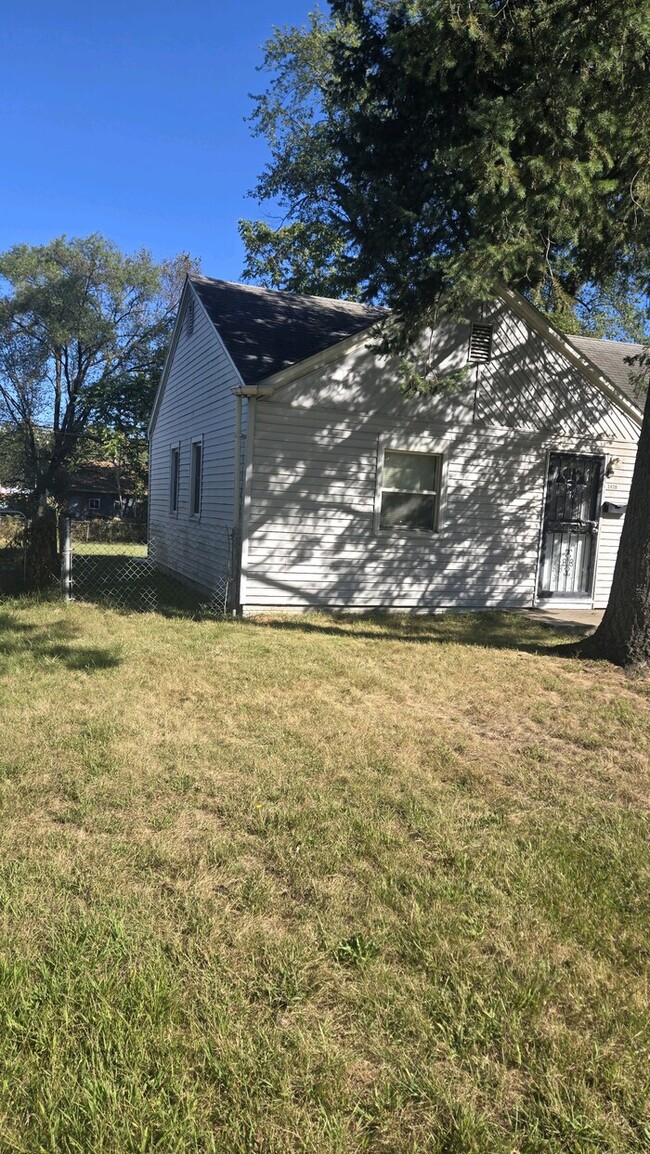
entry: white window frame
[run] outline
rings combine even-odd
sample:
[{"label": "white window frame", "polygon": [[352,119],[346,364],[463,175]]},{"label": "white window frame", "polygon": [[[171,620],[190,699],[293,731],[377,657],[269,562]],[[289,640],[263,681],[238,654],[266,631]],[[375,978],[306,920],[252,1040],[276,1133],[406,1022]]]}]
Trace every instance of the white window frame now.
[{"label": "white window frame", "polygon": [[[444,516],[446,507],[449,442],[430,438],[426,436],[405,436],[386,435],[380,437],[378,442],[376,483],[375,490],[373,525],[374,535],[383,538],[411,538],[426,542],[438,536],[444,527]],[[409,454],[419,454],[439,458],[439,485],[435,513],[435,526],[432,530],[412,529],[397,526],[381,528],[381,514],[385,452],[397,452]]]},{"label": "white window frame", "polygon": [[88,497],[87,502],[87,507],[89,512],[101,512],[101,497]]},{"label": "white window frame", "polygon": [[[170,445],[169,454],[170,469],[169,478],[169,515],[178,518],[180,502],[180,478],[181,456],[181,443],[178,441]],[[174,472],[173,467],[174,453],[177,457],[176,491],[174,494]]]},{"label": "white window frame", "polygon": [[[189,505],[191,520],[200,520],[202,509],[204,462],[204,440],[203,435],[192,438],[190,450],[190,500]],[[198,446],[200,450],[200,460],[198,498],[198,510],[194,506],[194,501],[196,486],[196,455],[195,450]]]}]

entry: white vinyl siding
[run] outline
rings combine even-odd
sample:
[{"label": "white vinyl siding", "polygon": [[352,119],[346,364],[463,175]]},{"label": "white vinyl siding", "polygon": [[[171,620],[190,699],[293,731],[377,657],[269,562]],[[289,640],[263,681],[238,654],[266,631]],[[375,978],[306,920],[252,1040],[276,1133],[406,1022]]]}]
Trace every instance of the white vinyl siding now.
[{"label": "white vinyl siding", "polygon": [[401,425],[402,437],[412,436],[435,452],[443,436],[446,444],[447,474],[444,526],[437,534],[375,534],[374,525],[378,445],[387,430],[380,418],[339,418],[316,410],[288,411],[283,406],[257,403],[245,598],[250,607],[324,605],[409,608],[454,606],[464,607],[532,604],[534,592],[547,449],[538,435],[520,439],[512,432]]},{"label": "white vinyl siding", "polygon": [[470,364],[468,354],[471,325],[443,322],[434,334],[424,334],[421,344],[443,382],[446,372],[465,367],[467,383],[427,396],[406,398],[400,390],[400,366],[376,355],[364,337],[348,354],[321,368],[312,370],[281,388],[270,402],[347,413],[382,414],[388,426],[391,419],[398,421],[434,420],[438,424],[473,424],[580,437],[587,435],[604,440],[636,442],[640,427],[584,376],[568,359],[551,347],[503,302],[484,306],[482,322],[492,325],[490,361]]},{"label": "white vinyl siding", "polygon": [[[200,302],[195,299],[192,333],[188,335],[185,316],[178,318],[176,344],[151,434],[150,449],[150,537],[156,541],[156,557],[162,567],[211,591],[228,574],[230,563],[229,531],[233,524],[235,429],[235,398],[232,392],[241,382]],[[201,517],[191,517],[191,443],[198,438],[202,440]],[[170,517],[170,446],[180,444],[178,516]]]},{"label": "white vinyl siding", "polygon": [[[536,599],[548,452],[558,450],[619,457],[614,476],[605,480],[603,499],[626,503],[639,426],[499,302],[478,315],[477,323],[492,325],[491,360],[470,366],[465,385],[427,397],[406,398],[399,390],[397,367],[367,347],[367,338],[280,388],[275,395],[243,403],[242,461],[245,453],[241,599],[246,612],[275,607],[336,606],[416,609],[530,606]],[[175,350],[151,440],[150,532],[162,544],[161,559],[170,570],[209,589],[229,569],[228,534],[234,519],[235,388],[240,379],[198,299],[191,337],[180,317]],[[381,469],[385,450],[423,453],[440,460],[437,531],[409,533],[399,529],[377,531],[377,511],[381,512]],[[599,518],[594,605],[606,604],[620,535],[621,519]],[[469,324],[445,326],[422,342],[433,351],[441,373],[468,364]],[[191,516],[191,444],[202,437],[201,517]],[[169,446],[181,444],[178,517],[169,517]],[[248,408],[256,414],[246,441]]]},{"label": "white vinyl siding", "polygon": [[608,439],[638,439],[639,427],[559,352],[550,346],[519,317],[513,314],[504,303],[496,302],[487,309],[494,329],[490,361],[473,367],[475,382],[475,421],[511,428],[544,430],[561,435],[590,436]]},{"label": "white vinyl siding", "polygon": [[[490,361],[469,366],[467,384],[429,397],[406,397],[400,392],[397,367],[376,355],[364,337],[342,356],[311,370],[257,402],[247,525],[249,532],[241,595],[246,611],[274,607],[333,606],[415,608],[530,606],[536,603],[548,452],[553,449],[621,457],[614,477],[605,480],[603,498],[626,502],[639,429],[636,423],[501,301],[485,307],[475,323],[492,326]],[[444,515],[435,534],[377,533],[377,486],[383,446],[437,453],[444,438]],[[468,364],[470,325],[445,324],[421,343],[432,351],[441,373]],[[599,517],[594,606],[606,605],[620,536],[621,519]]]},{"label": "white vinyl siding", "polygon": [[[595,608],[605,608],[607,604],[616,561],[623,522],[623,518],[609,516],[605,513],[600,516],[597,546],[596,571],[593,602]],[[604,448],[607,456],[617,457],[618,461],[611,476],[605,475],[602,496],[603,504],[609,501],[619,505],[627,505],[636,455],[636,445],[622,442],[609,442]]]},{"label": "white vinyl siding", "polygon": [[[432,453],[445,438],[446,487],[443,524],[437,534],[376,534],[376,486],[379,444],[387,432],[380,417],[360,418],[257,402],[249,520],[249,533],[242,598],[247,612],[273,607],[326,606],[416,608],[524,607],[536,603],[539,553],[549,448],[626,454],[622,443],[608,445],[588,438],[552,439],[546,434],[503,429],[399,425],[403,439],[429,440]],[[597,545],[598,559],[594,605],[606,604],[621,522],[602,518]],[[622,465],[616,498],[625,499]],[[626,459],[633,458],[633,447],[627,446]]]}]

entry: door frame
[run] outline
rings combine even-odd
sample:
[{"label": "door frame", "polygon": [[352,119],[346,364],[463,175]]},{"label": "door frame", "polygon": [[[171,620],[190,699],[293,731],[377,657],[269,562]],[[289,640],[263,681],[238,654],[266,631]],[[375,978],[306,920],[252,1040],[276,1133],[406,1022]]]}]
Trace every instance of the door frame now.
[{"label": "door frame", "polygon": [[[551,446],[546,450],[546,455],[540,517],[539,542],[534,604],[543,606],[555,603],[568,604],[572,602],[579,603],[584,607],[593,604],[599,551],[601,515],[606,463],[606,454],[602,448],[589,452],[582,449],[562,448]],[[594,505],[596,514],[595,520],[597,524],[595,545],[591,564],[590,587],[588,593],[570,592],[541,592],[541,583],[546,557],[546,536],[545,529],[550,467],[550,460],[552,455],[581,457],[598,460],[600,466]]]}]

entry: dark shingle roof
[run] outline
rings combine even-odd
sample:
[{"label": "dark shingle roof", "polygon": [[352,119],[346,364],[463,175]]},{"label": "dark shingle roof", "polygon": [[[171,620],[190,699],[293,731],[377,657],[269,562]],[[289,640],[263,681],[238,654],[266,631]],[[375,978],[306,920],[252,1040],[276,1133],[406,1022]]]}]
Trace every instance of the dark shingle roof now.
[{"label": "dark shingle roof", "polygon": [[120,471],[120,485],[118,486],[115,466],[111,462],[95,461],[81,466],[69,475],[68,482],[68,491],[73,492],[94,492],[109,495],[117,495],[121,486],[123,490],[132,490],[133,484],[133,479],[122,471]]},{"label": "dark shingle roof", "polygon": [[349,302],[269,290],[192,275],[191,282],[240,373],[245,384],[255,385],[277,372],[302,361],[365,329],[388,315],[385,310]]},{"label": "dark shingle roof", "polygon": [[571,335],[568,339],[578,350],[589,358],[598,369],[632,401],[641,409],[643,405],[643,390],[639,391],[630,377],[635,371],[635,366],[627,364],[626,358],[638,355],[643,351],[643,346],[639,344]]}]

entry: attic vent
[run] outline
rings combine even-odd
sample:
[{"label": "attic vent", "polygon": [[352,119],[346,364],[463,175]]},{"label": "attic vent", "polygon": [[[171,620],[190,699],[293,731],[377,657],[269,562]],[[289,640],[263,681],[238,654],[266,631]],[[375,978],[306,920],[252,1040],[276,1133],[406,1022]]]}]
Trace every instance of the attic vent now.
[{"label": "attic vent", "polygon": [[190,296],[188,303],[186,317],[186,336],[191,337],[194,328],[195,308],[194,296]]},{"label": "attic vent", "polygon": [[492,337],[493,329],[491,325],[477,324],[472,324],[469,347],[469,358],[470,362],[486,362],[491,359]]}]

